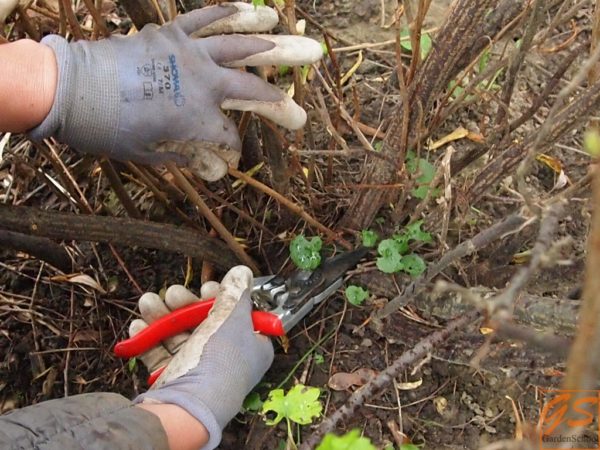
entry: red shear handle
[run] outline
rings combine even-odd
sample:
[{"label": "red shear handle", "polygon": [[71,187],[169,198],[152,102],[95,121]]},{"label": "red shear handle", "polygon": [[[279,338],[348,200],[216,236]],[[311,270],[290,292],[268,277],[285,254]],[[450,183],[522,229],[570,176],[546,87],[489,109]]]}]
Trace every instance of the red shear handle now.
[{"label": "red shear handle", "polygon": [[[119,342],[115,345],[114,352],[117,357],[126,358],[137,356],[149,350],[168,338],[197,327],[207,316],[215,301],[215,298],[194,303],[176,310],[152,323],[133,337]],[[263,334],[271,336],[281,336],[285,334],[282,323],[279,317],[271,313],[253,310],[252,315],[254,330]]]}]

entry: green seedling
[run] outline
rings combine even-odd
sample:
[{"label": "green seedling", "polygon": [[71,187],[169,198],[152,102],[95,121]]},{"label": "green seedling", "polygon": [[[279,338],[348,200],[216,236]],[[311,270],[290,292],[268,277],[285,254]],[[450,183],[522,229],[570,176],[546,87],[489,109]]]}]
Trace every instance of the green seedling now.
[{"label": "green seedling", "polygon": [[137,359],[134,357],[133,357],[129,359],[127,366],[130,373],[135,373],[137,369]]},{"label": "green seedling", "polygon": [[[413,151],[407,151],[406,164],[408,172],[412,175],[416,176],[416,186],[412,189],[411,194],[415,197],[421,199],[426,199],[430,189],[429,185],[433,180],[436,170],[434,166],[428,160],[421,158],[417,158]],[[440,194],[440,190],[435,188],[431,195],[435,197]]]},{"label": "green seedling", "polygon": [[321,261],[320,251],[322,246],[322,241],[320,237],[314,237],[309,240],[304,237],[304,235],[298,235],[290,242],[290,256],[295,265],[302,270],[314,270],[320,265]]},{"label": "green seedling", "polygon": [[341,436],[338,436],[332,433],[327,433],[320,444],[316,448],[316,450],[376,450],[376,447],[371,442],[369,438],[361,436],[359,429],[354,429]]},{"label": "green seedling", "polygon": [[242,408],[243,407],[243,411],[257,412],[261,410],[263,406],[263,402],[261,401],[260,396],[257,392],[253,391],[245,397]]},{"label": "green seedling", "polygon": [[432,238],[430,233],[420,230],[423,223],[423,219],[418,221],[414,222],[406,227],[404,233],[410,241],[414,241],[428,243],[432,242]]},{"label": "green seedling", "polygon": [[355,306],[359,306],[370,296],[369,292],[361,287],[354,285],[349,285],[345,290],[345,295],[349,303]]},{"label": "green seedling", "polygon": [[298,384],[289,390],[285,395],[283,389],[275,389],[269,392],[268,399],[263,403],[262,412],[265,415],[273,411],[276,415],[275,418],[270,420],[266,420],[267,425],[275,426],[285,418],[287,425],[287,429],[289,442],[294,443],[291,423],[293,422],[299,425],[306,425],[312,423],[313,420],[321,415],[322,409],[322,405],[319,400],[320,392],[319,388],[306,386]]},{"label": "green seedling", "polygon": [[378,252],[379,256],[376,261],[377,268],[385,273],[395,273],[403,271],[413,276],[417,276],[423,273],[426,269],[426,263],[421,257],[415,254],[408,254],[410,241],[427,243],[432,241],[431,234],[421,230],[423,221],[421,220],[408,225],[401,233],[396,234],[391,238],[382,240],[378,246]]},{"label": "green seedling", "polygon": [[362,241],[362,245],[366,247],[374,247],[377,242],[379,238],[376,232],[375,232],[371,230],[362,230],[361,235]]},{"label": "green seedling", "polygon": [[[430,36],[426,33],[422,33],[421,35],[419,44],[421,59],[425,59],[425,58],[431,50],[432,46],[432,40]],[[401,39],[400,44],[403,49],[407,51],[412,52],[412,43],[410,37],[410,33],[408,29],[401,31],[400,36]]]},{"label": "green seedling", "polygon": [[318,352],[315,352],[313,356],[313,361],[318,365],[322,365],[325,361],[325,359],[322,353]]},{"label": "green seedling", "polygon": [[[477,88],[482,90],[495,91],[499,90],[500,86],[497,81],[504,69],[498,69],[491,79],[482,81],[478,84]],[[478,61],[476,68],[477,74],[483,73],[489,64],[491,57],[491,52],[490,48],[486,48],[482,53]],[[451,96],[455,99],[462,95],[465,89],[455,81],[457,80],[451,80],[448,87],[451,92]],[[475,95],[467,95],[465,99],[469,101],[474,99]]]}]

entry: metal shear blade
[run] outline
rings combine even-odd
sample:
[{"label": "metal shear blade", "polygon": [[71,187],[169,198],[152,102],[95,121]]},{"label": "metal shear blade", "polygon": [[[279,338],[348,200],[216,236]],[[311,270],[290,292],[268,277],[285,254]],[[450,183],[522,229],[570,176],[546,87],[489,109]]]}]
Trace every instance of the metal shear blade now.
[{"label": "metal shear blade", "polygon": [[286,332],[292,328],[316,306],[330,296],[342,285],[344,274],[364,257],[369,249],[365,247],[361,247],[353,251],[341,254],[325,261],[321,267],[312,272],[306,271],[298,271],[286,279],[279,276],[264,277],[256,280],[252,296],[257,307],[279,316]]}]

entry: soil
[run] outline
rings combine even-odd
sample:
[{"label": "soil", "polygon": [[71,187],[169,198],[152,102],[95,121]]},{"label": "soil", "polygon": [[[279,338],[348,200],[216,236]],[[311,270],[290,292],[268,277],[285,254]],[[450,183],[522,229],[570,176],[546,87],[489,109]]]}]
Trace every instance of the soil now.
[{"label": "soil", "polygon": [[[58,280],[59,271],[34,258],[0,249],[0,408],[1,412],[55,398],[89,392],[114,391],[131,398],[146,388],[144,366],[117,359],[110,352],[116,341],[126,336],[128,323],[137,316],[138,284],[142,291],[159,291],[174,283],[183,283],[189,260],[181,255],[138,248],[115,247],[123,264],[118,263],[108,245],[64,242],[77,264],[77,270],[95,279],[104,290]],[[522,433],[532,433],[538,418],[542,389],[559,386],[564,374],[565,359],[556,354],[543,353],[522,342],[490,340],[480,320],[446,342],[396,381],[395,387],[368,401],[337,430],[338,434],[356,427],[379,448],[397,445],[398,429],[414,444],[430,449],[472,449]],[[325,417],[344,404],[353,389],[336,392],[327,386],[332,374],[365,368],[380,371],[429,334],[443,326],[447,318],[431,317],[410,305],[378,324],[368,318],[403,289],[410,277],[374,274],[374,253],[356,271],[366,283],[381,286],[360,308],[347,303],[341,290],[300,324],[285,341],[276,342],[276,361],[256,390],[262,399],[285,379],[284,389],[297,382],[321,388]],[[286,238],[303,231],[304,223],[267,198],[252,191],[234,191],[227,180],[210,187],[245,207],[276,236],[267,238],[261,229],[244,223],[231,210],[221,207],[222,219],[237,236],[244,236],[252,254],[265,272],[291,270],[287,261]],[[558,238],[570,238],[559,257],[564,264],[548,265],[527,284],[526,293],[551,298],[576,298],[583,276],[590,210],[587,194],[570,202],[567,215],[560,223]],[[334,224],[347,206],[350,190],[345,187],[360,180],[361,156],[333,157],[333,171],[328,171],[328,158],[300,154],[300,165],[315,169],[316,188],[308,190],[301,176],[290,177],[290,197],[304,204],[323,224]],[[330,2],[298,1],[299,5],[323,27],[345,42],[334,46],[386,41],[394,38],[394,27],[381,27],[380,0],[339,0]],[[440,277],[463,285],[502,289],[519,267],[513,255],[531,249],[537,237],[537,227],[529,227],[456,264]],[[366,52],[350,86],[360,100],[360,121],[375,128],[392,112],[400,94],[391,82],[395,49],[390,45]],[[261,415],[248,410],[238,415],[224,432],[220,449],[284,449],[287,435],[285,424],[267,427]],[[451,228],[447,243],[450,248],[512,212],[521,204],[507,180]],[[62,156],[74,171],[90,203],[107,214],[124,214],[105,181],[92,173],[93,162],[67,150]],[[546,152],[561,161],[564,172],[574,182],[586,173],[590,158],[579,152],[582,133],[576,132]],[[49,162],[24,147],[24,138],[12,137],[12,157],[0,163],[0,182],[34,167],[55,174]],[[530,104],[532,92],[539,92],[554,57],[533,52],[531,62],[517,87],[514,109]],[[73,209],[45,186],[27,198],[39,185],[36,177],[20,176],[17,197],[20,203],[48,208]],[[147,191],[130,182],[128,188],[147,219],[178,223]],[[458,127],[477,128],[486,104],[475,104],[444,123],[432,140],[437,140]],[[537,198],[551,197],[557,174],[537,162],[528,180]],[[425,28],[439,27],[450,1],[434,1]],[[312,115],[316,149],[328,149],[329,135]],[[342,74],[357,61],[357,51],[337,54]],[[192,260],[191,289],[199,290],[201,261]],[[382,233],[389,229],[390,211],[382,211],[382,221],[373,227]],[[196,222],[203,223],[197,212],[181,200],[178,204]],[[396,2],[386,1],[385,24],[390,23]],[[313,426],[302,426],[299,433],[304,438],[311,433]],[[308,22],[308,34],[319,38],[318,31]],[[424,247],[424,256],[435,253],[435,247]],[[316,342],[333,330],[332,335],[314,348]],[[458,140],[453,144],[460,153],[463,144]],[[351,129],[343,137],[352,140]],[[467,181],[468,172],[457,184]]]}]

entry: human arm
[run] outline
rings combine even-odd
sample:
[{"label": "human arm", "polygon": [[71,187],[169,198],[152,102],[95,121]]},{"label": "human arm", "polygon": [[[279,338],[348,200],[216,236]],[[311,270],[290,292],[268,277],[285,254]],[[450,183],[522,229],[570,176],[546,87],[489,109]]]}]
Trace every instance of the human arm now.
[{"label": "human arm", "polygon": [[[43,445],[46,450],[69,448],[104,449],[158,449],[163,450],[213,449],[219,444],[223,427],[239,412],[244,398],[263,376],[273,360],[273,346],[268,338],[254,333],[251,316],[252,307],[248,287],[252,285],[252,272],[247,267],[239,266],[227,273],[221,284],[210,282],[202,286],[201,297],[217,297],[210,315],[191,335],[179,335],[139,357],[152,371],[158,365],[169,363],[166,371],[150,391],[139,396],[132,402],[119,395],[110,393],[88,394],[47,402],[21,409],[0,417],[0,448],[36,448]],[[157,294],[148,293],[141,297],[139,304],[143,320],[135,320],[129,331],[134,334],[169,311],[198,300],[194,295],[181,286],[172,286],[167,292],[164,302]]]},{"label": "human arm", "polygon": [[3,73],[0,79],[0,104],[3,110],[0,116],[0,131],[14,132],[16,133],[25,132],[39,125],[48,114],[53,104],[58,75],[56,59],[53,51],[49,47],[31,40],[26,39],[0,45],[0,59]]},{"label": "human arm", "polygon": [[[229,166],[236,167],[240,159],[241,141],[236,124],[224,111],[234,110],[255,112],[289,129],[297,129],[305,125],[306,113],[289,96],[260,78],[238,69],[245,66],[310,64],[322,58],[322,48],[318,42],[301,36],[255,34],[249,35],[220,33],[267,32],[277,25],[278,17],[274,9],[239,2],[221,4],[190,12],[161,27],[148,25],[138,33],[127,37],[115,35],[104,40],[68,42],[58,35],[47,35],[41,42],[55,53],[58,76],[52,104],[48,113],[46,103],[40,110],[47,114],[40,123],[37,109],[40,99],[35,99],[36,114],[29,116],[19,100],[9,113],[16,119],[7,118],[6,127],[0,125],[0,131],[27,129],[30,137],[35,140],[53,137],[77,150],[119,160],[155,165],[170,161],[186,166],[206,181],[213,181],[225,175]],[[6,91],[7,99],[11,101],[16,92]],[[43,72],[36,64],[35,71]]]}]

